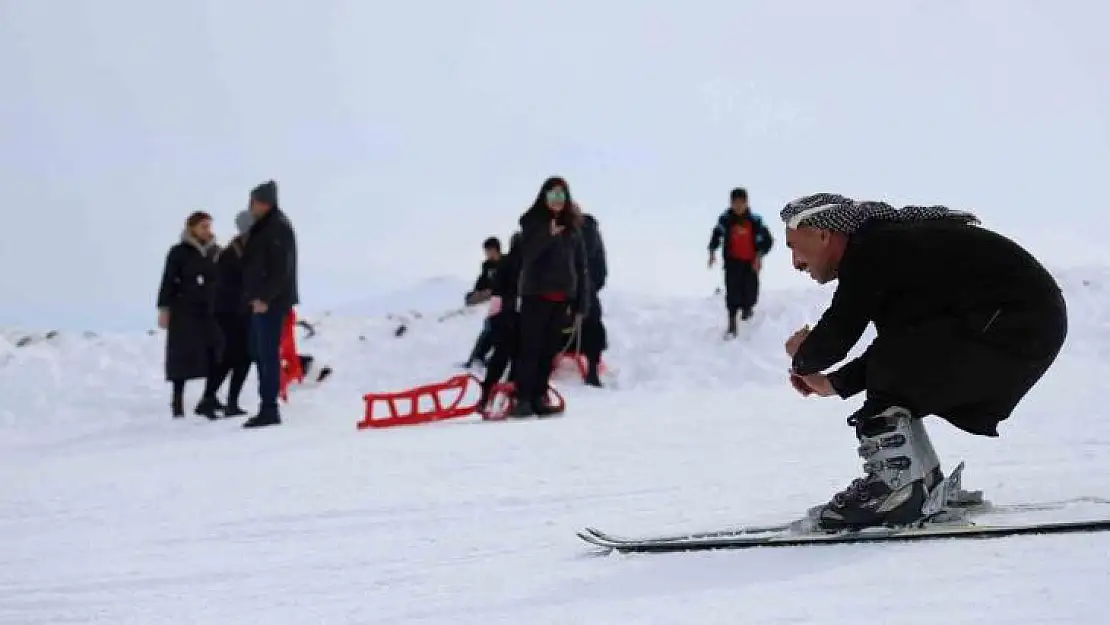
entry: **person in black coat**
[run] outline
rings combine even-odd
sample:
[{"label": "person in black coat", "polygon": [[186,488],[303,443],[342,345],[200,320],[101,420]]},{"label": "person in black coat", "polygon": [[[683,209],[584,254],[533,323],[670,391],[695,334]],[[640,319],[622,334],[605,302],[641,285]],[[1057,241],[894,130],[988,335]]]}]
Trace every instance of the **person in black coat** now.
[{"label": "person in black coat", "polygon": [[579,330],[581,334],[581,349],[587,360],[587,368],[585,383],[590,386],[601,387],[599,368],[602,352],[608,348],[607,331],[602,319],[602,309],[598,293],[604,288],[607,278],[607,260],[604,244],[599,229],[599,225],[594,215],[584,214],[583,233],[590,287],[590,302],[587,313],[583,318]]},{"label": "person in black coat", "polygon": [[[180,242],[171,247],[167,255],[157,297],[158,318],[159,326],[166,330],[165,378],[172,383],[172,413],[176,419],[184,416],[184,390],[186,381],[194,379],[207,379],[218,363],[222,348],[222,337],[215,319],[214,306],[216,275],[214,259],[219,250],[211,230],[212,217],[205,212],[195,212],[188,217]],[[197,413],[213,418],[203,399],[197,407]],[[204,397],[210,397],[210,389],[206,387]]]},{"label": "person in black coat", "polygon": [[[520,232],[511,237],[508,253],[503,256],[491,283],[490,315],[488,321],[492,351],[488,360],[478,406],[480,412],[485,410],[493,388],[504,378],[506,370],[510,368],[517,355],[519,346],[519,329],[517,305],[520,270],[520,255],[519,250]],[[517,368],[511,367],[509,379],[514,379],[512,374]]]},{"label": "person in black coat", "polygon": [[[475,306],[489,301],[492,295],[493,286],[497,271],[502,259],[501,242],[495,237],[488,237],[483,244],[483,250],[486,257],[481,266],[479,274],[471,291],[466,294],[465,300],[466,306]],[[483,327],[467,360],[464,364],[464,368],[470,368],[476,360],[486,365],[486,358],[493,346],[493,335],[488,319]]]},{"label": "person in black coat", "polygon": [[[839,281],[830,305],[813,329],[803,328],[787,340],[786,351],[792,357],[791,382],[801,394],[848,398],[865,391],[864,405],[847,420],[854,426],[867,473],[817,511],[817,520],[827,528],[909,523],[921,517],[923,503],[944,476],[921,419],[932,413],[971,435],[998,437],[998,428],[1054,362],[1067,336],[1067,311],[1062,292],[1054,278],[1029,252],[1004,236],[981,227],[976,216],[938,206],[896,209],[882,202],[858,202],[839,195],[823,193],[796,199],[781,211],[795,266],[820,283]],[[823,373],[846,357],[870,323],[875,325],[876,338],[861,355],[829,373]]]},{"label": "person in black coat", "polygon": [[247,428],[281,424],[278,402],[281,370],[280,351],[281,334],[285,318],[299,302],[297,275],[297,252],[295,232],[289,220],[278,204],[277,185],[271,180],[253,189],[250,195],[250,211],[254,219],[246,240],[243,257],[243,291],[251,313],[251,350],[258,369],[260,404],[259,413],[243,425]]},{"label": "person in black coat", "polygon": [[772,236],[760,217],[750,210],[747,189],[737,188],[730,191],[730,207],[720,215],[712,232],[709,244],[709,267],[716,265],[716,250],[722,247],[728,321],[727,337],[737,336],[736,318],[738,311],[744,320],[749,319],[758,300],[759,288],[759,276],[763,256],[769,253],[773,243]]},{"label": "person in black coat", "polygon": [[[251,318],[243,288],[243,256],[245,249],[246,237],[254,220],[248,211],[244,210],[236,216],[235,221],[238,233],[216,257],[217,279],[215,302],[215,315],[224,339],[224,348],[221,360],[209,384],[212,394],[206,407],[212,411],[223,410],[225,416],[229,417],[245,415],[246,411],[240,407],[239,399],[251,365],[250,342]],[[222,406],[216,398],[216,393],[230,374],[230,378],[226,406]]]},{"label": "person in black coat", "polygon": [[520,317],[520,350],[514,367],[516,382],[516,403],[512,416],[550,415],[552,411],[545,400],[555,357],[561,346],[562,333],[569,315],[583,317],[589,314],[590,289],[582,231],[583,219],[570,193],[569,185],[560,177],[551,177],[544,182],[532,206],[519,220],[521,228],[520,255],[521,269],[519,295],[521,300]]}]

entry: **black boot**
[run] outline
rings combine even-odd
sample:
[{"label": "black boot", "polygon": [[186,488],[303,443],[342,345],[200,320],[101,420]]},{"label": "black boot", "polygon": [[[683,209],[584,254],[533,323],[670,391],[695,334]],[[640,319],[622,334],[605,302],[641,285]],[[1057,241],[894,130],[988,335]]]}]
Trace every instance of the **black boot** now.
[{"label": "black boot", "polygon": [[172,382],[173,390],[171,405],[173,418],[183,418],[184,416],[183,400],[184,390],[184,381],[175,380]]},{"label": "black boot", "polygon": [[753,316],[753,312],[752,308],[744,308],[741,312],[741,320],[747,320]]},{"label": "black boot", "polygon": [[600,356],[590,355],[587,360],[588,364],[587,371],[583,382],[587,385],[598,388],[602,388],[603,386],[600,379],[599,372]]},{"label": "black boot", "polygon": [[726,332],[726,338],[735,338],[738,334],[737,322],[735,313],[730,312],[728,318],[728,328]]},{"label": "black boot", "polygon": [[225,417],[235,417],[245,415],[249,413],[234,403],[229,403],[224,409],[224,413]]},{"label": "black boot", "polygon": [[282,424],[281,423],[280,415],[276,407],[272,408],[264,408],[260,410],[259,414],[246,421],[242,427],[247,428],[256,428]]},{"label": "black boot", "polygon": [[511,418],[529,418],[537,415],[536,407],[531,400],[518,400],[508,415]]},{"label": "black boot", "polygon": [[195,414],[206,417],[211,420],[215,420],[219,418],[217,411],[221,410],[223,407],[214,396],[205,396],[200,400],[194,410]]}]

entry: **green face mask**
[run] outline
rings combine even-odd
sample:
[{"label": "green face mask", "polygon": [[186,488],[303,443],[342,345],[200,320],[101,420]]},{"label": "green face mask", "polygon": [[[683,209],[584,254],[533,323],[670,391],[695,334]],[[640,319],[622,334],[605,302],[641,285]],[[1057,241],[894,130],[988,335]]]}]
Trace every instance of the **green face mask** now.
[{"label": "green face mask", "polygon": [[566,193],[561,189],[551,189],[546,194],[546,200],[550,203],[565,202],[566,198]]}]

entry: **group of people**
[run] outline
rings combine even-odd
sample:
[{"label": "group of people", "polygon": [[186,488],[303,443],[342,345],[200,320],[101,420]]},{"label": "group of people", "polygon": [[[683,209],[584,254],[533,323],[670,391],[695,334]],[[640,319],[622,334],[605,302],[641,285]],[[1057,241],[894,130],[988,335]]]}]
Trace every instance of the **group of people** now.
[{"label": "group of people", "polygon": [[499,239],[490,238],[483,244],[487,256],[473,290],[466,295],[467,305],[489,303],[489,315],[466,365],[481,361],[486,367],[478,408],[484,412],[494,387],[508,375],[514,389],[513,407],[508,416],[518,418],[553,415],[557,411],[547,399],[556,356],[572,348],[586,359],[585,383],[600,388],[600,359],[608,344],[599,295],[607,280],[607,260],[597,218],[583,213],[574,200],[565,178],[551,177],[544,181],[533,203],[519,219],[519,228],[511,237],[508,251],[503,255]]},{"label": "group of people", "polygon": [[[205,379],[204,390],[194,412],[210,419],[246,415],[238,400],[253,362],[257,367],[260,402],[258,413],[243,424],[247,428],[281,424],[278,402],[281,373],[280,347],[283,324],[299,301],[297,278],[297,253],[295,232],[288,218],[279,206],[277,184],[272,180],[256,186],[249,194],[249,207],[234,218],[238,234],[221,249],[212,231],[212,215],[199,211],[188,216],[180,242],[171,247],[167,255],[157,297],[158,325],[166,330],[165,376],[172,385],[172,414],[176,419],[185,416],[184,391],[187,380]],[[226,402],[219,402],[217,392],[230,375],[230,382]]]},{"label": "group of people", "polygon": [[[849,398],[865,392],[863,404],[847,420],[855,430],[865,474],[810,513],[822,529],[914,523],[945,478],[921,418],[936,414],[969,434],[991,437],[1054,362],[1067,336],[1067,310],[1061,289],[1048,271],[1020,245],[979,225],[977,216],[939,206],[901,208],[822,192],[789,202],[780,212],[794,267],[820,283],[839,282],[830,304],[815,326],[798,329],[784,344],[791,363],[786,377],[800,395]],[[173,416],[182,417],[185,381],[204,377],[207,385],[196,411],[207,416],[244,414],[237,401],[251,361],[258,364],[261,407],[245,427],[280,423],[277,404],[281,323],[298,302],[295,237],[290,222],[278,207],[276,186],[271,180],[251,191],[249,209],[235,218],[240,234],[221,250],[215,243],[208,213],[190,215],[181,241],[169,251],[158,299],[160,325],[168,330],[166,376],[173,384]],[[545,416],[558,410],[546,401],[555,356],[577,337],[589,364],[587,382],[599,386],[598,365],[607,343],[599,296],[607,277],[606,255],[596,219],[580,211],[564,178],[550,177],[520,219],[505,255],[496,237],[483,243],[487,257],[467,304],[489,303],[489,315],[468,364],[481,360],[487,366],[479,408],[485,410],[491,392],[509,369],[516,396],[510,417]],[[746,190],[735,188],[710,237],[710,267],[723,247],[729,334],[736,335],[736,317],[750,319],[758,296],[758,273],[773,240],[762,220],[751,211]],[[860,356],[829,372],[845,358],[870,323],[876,326],[877,338]],[[215,394],[229,374],[232,380],[225,406]]]}]

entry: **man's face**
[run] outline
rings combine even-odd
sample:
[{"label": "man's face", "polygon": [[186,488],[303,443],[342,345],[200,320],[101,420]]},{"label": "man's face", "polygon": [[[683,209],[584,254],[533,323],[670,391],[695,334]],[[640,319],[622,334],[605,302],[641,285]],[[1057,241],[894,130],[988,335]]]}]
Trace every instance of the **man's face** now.
[{"label": "man's face", "polygon": [[494,247],[488,247],[484,248],[485,254],[486,259],[492,261],[500,259],[500,253],[498,249]]},{"label": "man's face", "polygon": [[792,254],[792,262],[795,269],[808,272],[811,278],[820,284],[824,284],[834,279],[839,261],[839,256],[830,231],[804,227],[796,229],[787,229],[786,236],[786,244]]},{"label": "man's face", "polygon": [[270,207],[270,205],[255,199],[251,199],[249,207],[250,212],[256,219],[266,214]]},{"label": "man's face", "polygon": [[192,228],[192,236],[200,243],[205,244],[211,241],[213,237],[212,228],[211,230],[212,222],[209,220],[203,220]]},{"label": "man's face", "polygon": [[748,203],[746,199],[741,199],[737,198],[731,200],[731,209],[735,214],[739,215],[743,215],[749,211]]}]

